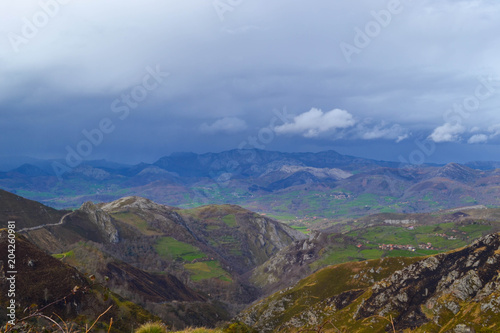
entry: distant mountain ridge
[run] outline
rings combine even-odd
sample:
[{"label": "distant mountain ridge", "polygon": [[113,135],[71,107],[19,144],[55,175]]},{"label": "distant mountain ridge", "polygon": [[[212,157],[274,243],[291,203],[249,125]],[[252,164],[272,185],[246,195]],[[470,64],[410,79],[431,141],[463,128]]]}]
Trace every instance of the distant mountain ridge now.
[{"label": "distant mountain ridge", "polygon": [[[303,152],[291,153],[253,149],[236,149],[217,153],[204,153],[200,154],[185,152],[177,152],[160,158],[155,162],[151,164],[145,163],[140,163],[136,165],[130,165],[103,160],[93,160],[81,162],[85,165],[106,170],[115,170],[120,173],[133,168],[137,170],[153,165],[172,172],[178,172],[182,176],[206,174],[206,169],[217,170],[231,170],[236,163],[244,169],[248,171],[248,167],[257,164],[266,164],[272,161],[287,161],[292,165],[296,165],[300,164],[318,168],[324,168],[334,164],[341,168],[349,169],[356,165],[356,169],[361,164],[392,167],[396,167],[401,163],[386,161],[380,161],[364,158],[344,155],[332,150],[315,153]],[[18,162],[17,166],[9,168],[7,172],[11,172],[24,165],[29,165],[34,166],[51,175],[55,175],[54,171],[51,166],[51,162],[57,162],[64,163],[64,160],[48,160],[30,159],[24,158]],[[15,165],[15,161],[8,165]]]},{"label": "distant mountain ridge", "polygon": [[270,214],[300,223],[305,218],[315,217],[334,219],[385,212],[413,213],[452,208],[474,204],[495,205],[500,204],[496,198],[500,196],[500,173],[495,162],[478,162],[465,165],[454,163],[443,165],[416,165],[404,166],[397,162],[380,161],[339,154],[332,150],[315,153],[286,153],[252,149],[236,150],[217,153],[175,153],[161,158],[152,164],[142,163],[132,166],[103,161],[84,162],[58,178],[47,166],[47,161],[39,165],[24,164],[8,172],[0,172],[0,187],[4,189],[58,208],[70,207],[75,208],[87,201],[102,202],[116,200],[126,195],[145,197],[163,204],[185,207],[194,207],[206,204],[236,204],[252,210]]}]

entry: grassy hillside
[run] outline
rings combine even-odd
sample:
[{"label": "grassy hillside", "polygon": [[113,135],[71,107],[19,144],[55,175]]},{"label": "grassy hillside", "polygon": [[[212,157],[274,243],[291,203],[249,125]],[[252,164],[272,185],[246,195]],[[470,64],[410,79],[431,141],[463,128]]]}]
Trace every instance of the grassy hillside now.
[{"label": "grassy hillside", "polygon": [[[340,295],[340,301],[344,300],[351,302],[373,283],[388,277],[396,271],[419,260],[418,258],[391,258],[357,262],[350,262],[325,268],[302,280],[293,287],[285,289],[259,302],[239,315],[241,319],[261,332],[279,331],[280,327],[314,306],[320,306],[336,302],[335,296]],[[311,323],[321,323],[322,319],[315,316],[313,321],[311,317]],[[307,318],[302,316],[303,320]]]},{"label": "grassy hillside", "polygon": [[391,329],[391,319],[398,332],[494,332],[498,331],[500,307],[498,286],[500,282],[500,234],[491,234],[477,240],[469,246],[446,253],[427,257],[401,258],[386,258],[367,261],[345,263],[325,268],[302,280],[294,286],[280,291],[254,305],[240,314],[239,318],[260,332],[297,332],[322,326],[325,332],[385,332]]}]

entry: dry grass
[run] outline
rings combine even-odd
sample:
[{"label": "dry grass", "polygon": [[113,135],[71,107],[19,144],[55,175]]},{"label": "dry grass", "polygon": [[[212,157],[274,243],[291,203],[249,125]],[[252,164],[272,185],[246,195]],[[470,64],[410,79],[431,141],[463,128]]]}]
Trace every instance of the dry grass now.
[{"label": "dry grass", "polygon": [[171,333],[222,333],[224,332],[220,329],[216,329],[198,328],[187,328],[187,329],[180,331],[176,331]]}]

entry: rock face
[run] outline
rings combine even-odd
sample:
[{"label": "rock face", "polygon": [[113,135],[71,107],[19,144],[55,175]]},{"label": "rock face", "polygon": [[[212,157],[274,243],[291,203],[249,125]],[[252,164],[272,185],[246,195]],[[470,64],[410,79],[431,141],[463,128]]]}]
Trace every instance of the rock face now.
[{"label": "rock face", "polygon": [[85,202],[80,209],[83,213],[87,214],[89,221],[96,225],[101,232],[105,238],[109,243],[119,243],[119,236],[118,231],[114,225],[112,221],[111,216],[101,209],[100,209],[95,205],[91,202]]},{"label": "rock face", "polygon": [[252,216],[247,219],[245,224],[241,226],[241,232],[246,235],[248,235],[248,250],[254,254],[252,261],[253,266],[262,264],[270,258],[280,250],[286,247],[295,240],[308,238],[302,233],[277,222],[261,216]]},{"label": "rock face", "polygon": [[437,255],[420,260],[407,258],[388,258],[366,262],[350,263],[326,268],[297,283],[294,287],[283,290],[256,304],[241,314],[240,319],[262,332],[276,332],[285,329],[310,327],[330,322],[342,331],[371,332],[383,332],[389,329],[390,318],[393,318],[395,328],[399,333],[408,328],[415,332],[500,332],[500,234],[491,234],[477,240],[469,246],[459,250]]},{"label": "rock face", "polygon": [[481,172],[459,164],[455,163],[450,163],[440,168],[432,175],[435,177],[441,177],[446,178],[464,183],[470,183],[475,181],[480,176]]},{"label": "rock face", "polygon": [[[266,262],[253,270],[251,280],[266,291],[275,291],[282,288],[289,287],[312,272],[309,264],[319,257],[318,254],[327,242],[327,234],[317,231],[313,231],[308,238],[299,239],[288,246],[282,249]],[[286,279],[282,278],[286,275]]]},{"label": "rock face", "polygon": [[152,210],[164,211],[167,207],[163,205],[158,204],[152,201],[145,198],[134,196],[129,196],[107,203],[101,204],[100,207],[103,210],[109,213],[120,210],[129,209]]},{"label": "rock face", "polygon": [[[421,310],[421,306],[439,313],[444,307],[456,315],[461,309],[461,303],[467,301],[481,302],[487,298],[494,292],[500,290],[499,270],[500,266],[500,234],[491,234],[476,241],[467,248],[454,252],[434,256],[421,261],[394,273],[391,277],[373,286],[371,290],[372,294],[364,303],[358,312],[357,319],[363,319],[377,314],[384,315],[395,311],[399,313],[397,327],[401,328],[421,326],[430,320]],[[500,307],[495,310],[500,312]]]}]

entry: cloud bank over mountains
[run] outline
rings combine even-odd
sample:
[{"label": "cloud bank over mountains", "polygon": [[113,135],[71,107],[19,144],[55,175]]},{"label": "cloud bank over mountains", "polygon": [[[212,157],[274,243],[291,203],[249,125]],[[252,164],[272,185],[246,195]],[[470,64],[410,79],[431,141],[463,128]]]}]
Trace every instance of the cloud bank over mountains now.
[{"label": "cloud bank over mountains", "polygon": [[[224,6],[215,8],[211,1],[146,0],[140,3],[124,0],[78,2],[65,0],[27,0],[22,3],[4,2],[0,4],[0,86],[0,156],[25,155],[44,157],[63,157],[67,146],[75,146],[84,138],[83,131],[91,131],[104,119],[111,119],[115,128],[88,158],[132,157],[136,160],[151,160],[174,151],[220,151],[230,149],[265,128],[273,128],[273,139],[265,145],[265,149],[314,151],[337,148],[363,155],[373,154],[375,143],[378,151],[395,152],[390,157],[395,160],[401,152],[407,155],[415,148],[414,140],[430,140],[450,153],[433,156],[449,159],[463,156],[466,146],[474,147],[474,158],[491,159],[491,153],[500,152],[500,139],[494,127],[500,125],[500,72],[499,55],[500,3],[485,0],[463,1],[440,0],[436,1],[361,0],[355,3],[320,0],[305,6],[302,2],[276,1],[222,1]],[[147,67],[171,74],[153,89],[147,90],[155,81],[146,79]],[[112,107],[117,98],[130,113],[122,121]],[[270,125],[275,111],[286,109],[290,117]],[[347,61],[341,45],[349,44],[356,48]]]}]

